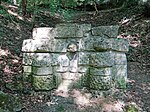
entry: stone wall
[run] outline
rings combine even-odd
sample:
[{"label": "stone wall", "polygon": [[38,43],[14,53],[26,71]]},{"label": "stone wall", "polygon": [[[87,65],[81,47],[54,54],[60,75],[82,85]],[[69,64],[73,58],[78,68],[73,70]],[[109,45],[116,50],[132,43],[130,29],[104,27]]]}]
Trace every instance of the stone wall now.
[{"label": "stone wall", "polygon": [[93,27],[89,24],[59,24],[54,28],[45,27],[37,28],[33,28],[32,39],[28,39],[23,41],[22,51],[23,53],[23,60],[24,78],[28,79],[29,76],[31,76],[33,80],[31,82],[35,90],[51,90],[55,88],[59,90],[67,91],[71,88],[79,88],[86,87],[92,91],[99,91],[108,90],[113,87],[120,88],[126,88],[127,74],[127,61],[125,53],[128,51],[128,43],[125,39],[117,38],[119,26],[103,26]]}]

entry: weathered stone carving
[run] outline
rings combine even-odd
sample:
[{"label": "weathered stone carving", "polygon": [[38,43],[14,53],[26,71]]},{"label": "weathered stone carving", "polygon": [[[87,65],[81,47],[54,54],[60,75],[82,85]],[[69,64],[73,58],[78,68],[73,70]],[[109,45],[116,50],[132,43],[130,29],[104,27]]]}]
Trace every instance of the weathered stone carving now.
[{"label": "weathered stone carving", "polygon": [[126,88],[127,72],[127,61],[125,53],[128,52],[128,44],[127,40],[121,38],[117,38],[119,26],[103,26],[93,27],[89,24],[59,24],[54,28],[45,28],[47,27],[39,28],[33,28],[33,39],[24,40],[22,48],[23,56],[23,62],[24,74],[26,77],[32,74],[33,80],[32,84],[35,90],[50,90],[56,87],[58,91],[61,90],[67,92],[70,88],[77,87],[81,88],[86,87],[92,91],[103,91],[108,90],[113,87],[120,88]]}]

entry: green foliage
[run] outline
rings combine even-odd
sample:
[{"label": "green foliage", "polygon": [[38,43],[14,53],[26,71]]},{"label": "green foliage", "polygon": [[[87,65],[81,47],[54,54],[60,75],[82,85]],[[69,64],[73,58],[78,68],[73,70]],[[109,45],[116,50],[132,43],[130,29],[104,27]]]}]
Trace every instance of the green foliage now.
[{"label": "green foliage", "polygon": [[126,108],[126,112],[138,112],[137,106],[136,108],[135,105],[128,105]]}]

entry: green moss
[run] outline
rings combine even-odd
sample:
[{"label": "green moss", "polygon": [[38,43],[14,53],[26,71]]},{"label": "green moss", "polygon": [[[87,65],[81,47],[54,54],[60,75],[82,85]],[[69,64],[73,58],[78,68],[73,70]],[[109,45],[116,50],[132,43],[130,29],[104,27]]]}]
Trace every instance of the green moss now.
[{"label": "green moss", "polygon": [[21,101],[16,97],[5,93],[1,91],[0,92],[0,112],[15,112],[21,110],[22,106]]},{"label": "green moss", "polygon": [[117,87],[119,88],[126,89],[126,81],[123,79],[121,79],[117,81]]},{"label": "green moss", "polygon": [[133,105],[128,105],[126,108],[126,112],[138,112],[138,109]]}]

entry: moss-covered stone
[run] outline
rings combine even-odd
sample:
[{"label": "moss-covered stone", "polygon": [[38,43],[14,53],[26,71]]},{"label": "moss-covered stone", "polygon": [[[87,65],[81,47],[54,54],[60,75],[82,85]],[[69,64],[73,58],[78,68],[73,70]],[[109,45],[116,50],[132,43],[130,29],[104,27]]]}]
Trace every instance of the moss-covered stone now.
[{"label": "moss-covered stone", "polygon": [[111,52],[114,53],[114,64],[117,65],[126,65],[127,63],[127,61],[126,54],[121,52]]},{"label": "moss-covered stone", "polygon": [[90,88],[96,90],[103,90],[110,89],[111,88],[111,84],[112,80],[111,82],[111,76],[103,77],[102,76],[90,75],[90,79],[91,77],[90,82]]},{"label": "moss-covered stone", "polygon": [[90,74],[93,75],[107,76],[110,76],[111,74],[111,72],[112,68],[110,67],[102,68],[98,68],[90,67]]},{"label": "moss-covered stone", "polygon": [[118,25],[113,25],[115,26],[103,26],[93,27],[92,30],[92,35],[99,36],[104,36],[113,37],[117,37],[118,33],[119,27]]},{"label": "moss-covered stone", "polygon": [[32,73],[38,75],[48,75],[53,73],[52,68],[51,66],[39,67],[37,67],[33,66],[32,69]]},{"label": "moss-covered stone", "polygon": [[73,38],[78,37],[83,37],[83,34],[81,26],[77,24],[58,24],[56,27],[56,37],[64,38],[71,37],[75,37]]},{"label": "moss-covered stone", "polygon": [[90,58],[90,53],[84,52],[80,52],[79,55],[79,60],[78,64],[81,65],[89,65],[89,58],[90,60],[89,56]]},{"label": "moss-covered stone", "polygon": [[115,65],[112,67],[112,71],[113,81],[114,81],[117,88],[126,88],[127,78],[127,65]]},{"label": "moss-covered stone", "polygon": [[32,71],[32,66],[23,66],[23,72],[27,73],[31,73]]},{"label": "moss-covered stone", "polygon": [[90,54],[90,65],[96,67],[110,67],[114,65],[114,56],[111,51],[107,51],[109,52],[105,52],[93,53]]},{"label": "moss-covered stone", "polygon": [[52,62],[52,54],[50,53],[32,53],[32,66],[42,66],[40,67],[45,66],[50,66]]},{"label": "moss-covered stone", "polygon": [[54,88],[56,84],[55,84],[53,75],[43,76],[37,76],[33,75],[33,86],[35,90],[50,90]]}]

